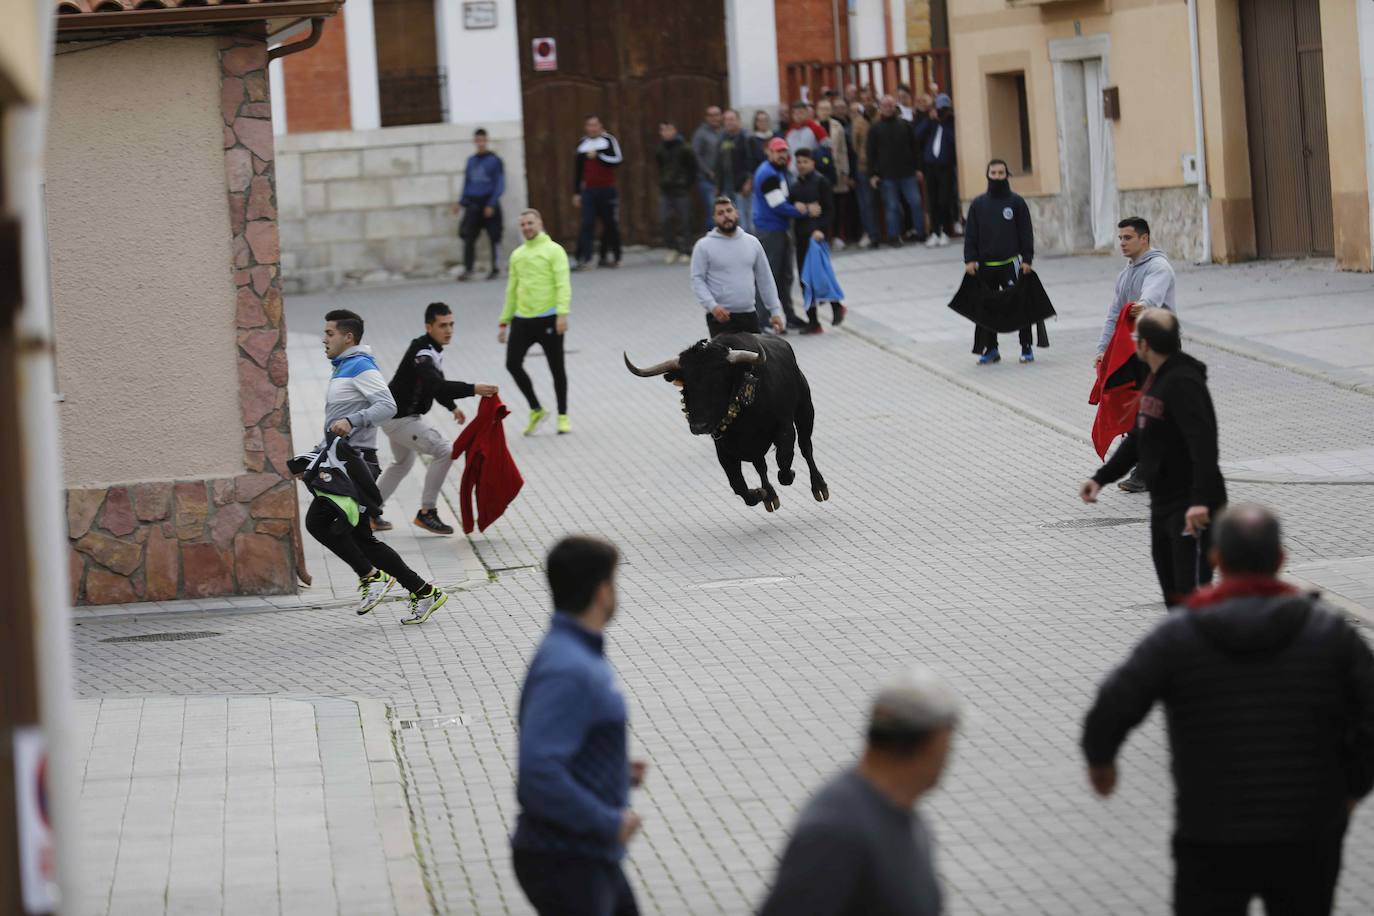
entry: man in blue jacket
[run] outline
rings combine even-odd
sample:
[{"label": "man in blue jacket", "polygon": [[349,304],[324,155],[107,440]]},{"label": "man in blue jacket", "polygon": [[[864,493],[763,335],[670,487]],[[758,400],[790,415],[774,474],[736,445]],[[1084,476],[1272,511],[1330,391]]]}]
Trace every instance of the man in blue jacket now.
[{"label": "man in blue jacket", "polygon": [[813,203],[797,206],[792,203],[787,170],[790,152],[786,140],[775,137],[766,144],[767,159],[759,165],[754,175],[753,210],[755,233],[763,247],[771,269],[788,328],[801,329],[808,326],[796,313],[792,305],[793,261],[792,220],[820,216],[820,205]]},{"label": "man in blue jacket", "polygon": [[476,152],[467,160],[461,197],[454,211],[462,210],[458,234],[463,241],[464,272],[457,278],[462,282],[470,279],[474,268],[476,240],[484,229],[491,243],[492,260],[487,279],[499,277],[500,244],[502,233],[502,215],[500,199],[505,189],[504,168],[501,158],[488,149],[488,135],[486,129],[478,128],[474,133],[473,139]]},{"label": "man in blue jacket", "polygon": [[627,841],[640,829],[640,819],[629,807],[629,789],[640,785],[647,765],[627,758],[627,704],[604,652],[604,630],[616,613],[615,571],[619,556],[615,546],[589,537],[569,537],[557,543],[544,562],[555,609],[551,625],[529,666],[519,700],[517,796],[520,811],[512,841],[515,874],[529,902],[540,915],[575,914],[590,916],[638,916],[636,900],[621,867]]}]

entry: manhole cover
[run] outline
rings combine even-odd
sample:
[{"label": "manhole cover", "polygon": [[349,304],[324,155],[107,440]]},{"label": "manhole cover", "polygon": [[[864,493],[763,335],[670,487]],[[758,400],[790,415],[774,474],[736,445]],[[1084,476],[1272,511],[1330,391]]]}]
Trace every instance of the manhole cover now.
[{"label": "manhole cover", "polygon": [[1064,520],[1045,524],[1040,527],[1048,529],[1071,529],[1111,527],[1145,523],[1149,521],[1149,517],[1130,517],[1128,518],[1080,518]]},{"label": "manhole cover", "polygon": [[134,636],[110,637],[99,641],[103,643],[126,643],[165,642],[191,640],[221,636],[221,632],[209,631],[185,631],[183,632],[165,632],[145,634]]},{"label": "manhole cover", "polygon": [[396,730],[423,729],[444,729],[458,727],[467,727],[469,723],[467,716],[461,715],[442,715],[410,719],[395,719]]},{"label": "manhole cover", "polygon": [[789,582],[794,577],[788,576],[766,576],[719,580],[703,583],[699,586],[704,589],[716,589],[738,587],[746,587],[759,585],[778,584]]}]

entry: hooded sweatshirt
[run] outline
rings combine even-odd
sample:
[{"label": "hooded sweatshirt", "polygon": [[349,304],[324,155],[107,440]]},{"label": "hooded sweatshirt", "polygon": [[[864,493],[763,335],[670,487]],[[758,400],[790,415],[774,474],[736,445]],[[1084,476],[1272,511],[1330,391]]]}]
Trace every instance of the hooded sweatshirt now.
[{"label": "hooded sweatshirt", "polygon": [[983,263],[1001,261],[1019,256],[1028,265],[1034,258],[1034,244],[1032,224],[1028,208],[1023,198],[1011,191],[1008,179],[995,180],[989,179],[987,192],[977,197],[970,203],[965,226],[964,245],[964,261]]},{"label": "hooded sweatshirt", "polygon": [[765,253],[758,239],[738,227],[732,235],[727,235],[718,228],[714,228],[695,243],[691,261],[691,285],[700,305],[708,312],[718,304],[732,313],[754,313],[756,290],[773,316],[782,315],[778,292]]},{"label": "hooded sweatshirt", "polygon": [[1083,728],[1082,748],[1090,765],[1111,764],[1128,733],[1145,718],[1156,700],[1164,705],[1176,792],[1176,837],[1187,841],[1227,845],[1298,842],[1328,838],[1346,825],[1348,800],[1364,797],[1374,785],[1374,654],[1342,616],[1271,576],[1227,576],[1217,585],[1199,590],[1165,619],[1102,684]]},{"label": "hooded sweatshirt", "polygon": [[508,266],[508,281],[505,305],[500,318],[500,325],[507,325],[514,318],[533,318],[569,314],[571,297],[570,270],[566,251],[543,231],[531,239],[527,240],[511,254]]},{"label": "hooded sweatshirt", "polygon": [[326,436],[331,425],[341,419],[348,420],[353,428],[347,443],[355,449],[376,449],[377,426],[396,415],[396,404],[385,379],[372,356],[370,347],[361,345],[349,348],[331,360],[334,370],[327,388],[324,425]]},{"label": "hooded sweatshirt", "polygon": [[1097,348],[1099,354],[1104,352],[1115,330],[1117,317],[1122,308],[1130,302],[1164,308],[1177,313],[1175,293],[1175,276],[1167,257],[1158,249],[1151,248],[1127,265],[1118,276],[1113,300]]},{"label": "hooded sweatshirt", "polygon": [[1162,516],[1196,504],[1214,509],[1227,503],[1225,483],[1218,465],[1218,429],[1215,411],[1206,384],[1206,364],[1181,351],[1170,356],[1143,384],[1135,425],[1120,447],[1092,478],[1103,486],[1121,478],[1135,465],[1150,491],[1152,514]]}]

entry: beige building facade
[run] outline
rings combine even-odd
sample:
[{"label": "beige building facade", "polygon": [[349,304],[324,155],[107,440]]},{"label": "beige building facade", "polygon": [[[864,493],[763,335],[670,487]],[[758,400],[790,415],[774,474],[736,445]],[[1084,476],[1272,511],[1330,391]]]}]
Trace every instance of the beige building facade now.
[{"label": "beige building facade", "polygon": [[[1151,221],[1155,243],[1176,257],[1231,262],[1260,257],[1332,257],[1340,269],[1369,271],[1372,267],[1369,132],[1370,101],[1358,76],[1364,58],[1356,0],[1196,0],[1196,15],[1186,0],[962,0],[950,8],[951,57],[958,116],[961,195],[966,200],[982,191],[985,162],[994,157],[1009,160],[1015,189],[1026,198],[1036,220],[1038,248],[1062,251],[1110,247],[1118,218],[1137,214]],[[1196,85],[1191,36],[1196,25]]]}]

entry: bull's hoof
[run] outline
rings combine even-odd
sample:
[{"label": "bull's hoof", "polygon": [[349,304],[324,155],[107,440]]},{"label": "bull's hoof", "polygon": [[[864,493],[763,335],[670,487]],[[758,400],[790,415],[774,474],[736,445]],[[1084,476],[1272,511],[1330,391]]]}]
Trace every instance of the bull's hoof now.
[{"label": "bull's hoof", "polygon": [[823,483],[813,489],[813,495],[816,501],[827,501],[830,497],[828,487]]},{"label": "bull's hoof", "polygon": [[752,507],[766,500],[767,494],[761,489],[746,490],[741,496],[747,506]]},{"label": "bull's hoof", "polygon": [[778,470],[778,480],[781,485],[790,486],[794,481],[796,477],[796,471],[790,469],[786,470]]},{"label": "bull's hoof", "polygon": [[767,511],[771,513],[778,509],[781,505],[780,500],[776,492],[770,492],[765,495],[764,504]]}]

